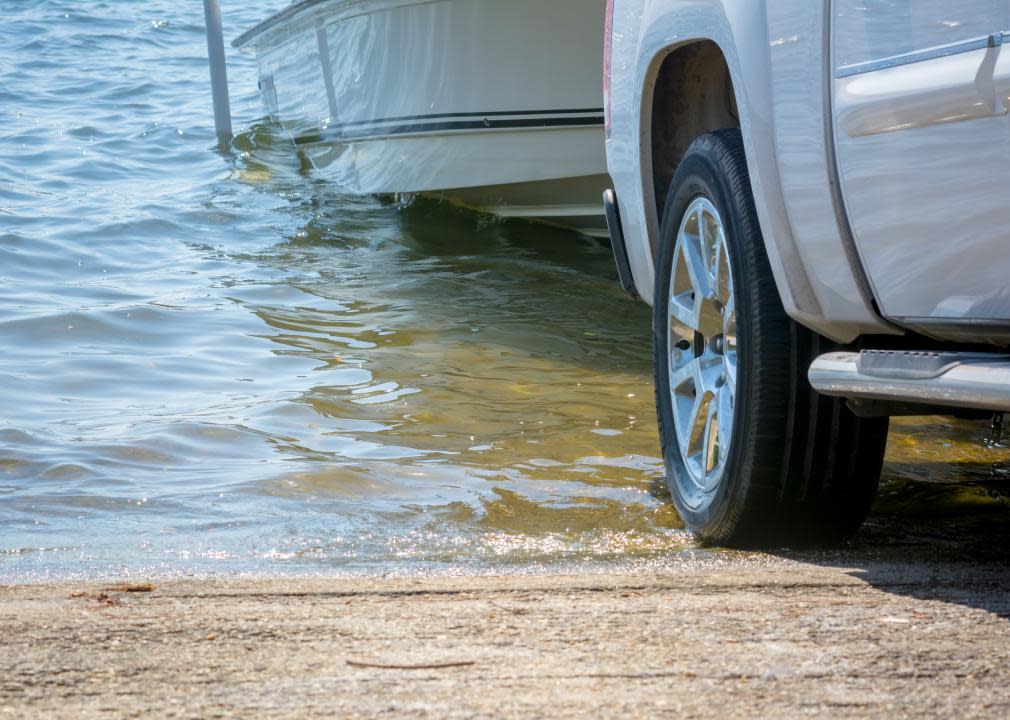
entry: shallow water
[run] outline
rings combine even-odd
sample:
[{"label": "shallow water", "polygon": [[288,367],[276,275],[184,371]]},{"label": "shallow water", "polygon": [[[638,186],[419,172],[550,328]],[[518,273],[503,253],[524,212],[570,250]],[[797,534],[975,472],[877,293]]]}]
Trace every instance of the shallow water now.
[{"label": "shallow water", "polygon": [[[436,203],[347,197],[302,169],[290,146],[262,116],[251,59],[229,52],[237,139],[229,151],[214,150],[200,3],[0,1],[0,295],[0,581],[106,575],[224,572],[302,572],[525,571],[641,562],[700,553],[670,508],[663,486],[652,401],[648,308],[620,294],[608,248],[566,232],[520,223],[501,223]],[[881,516],[947,500],[1004,508],[1006,450],[982,448],[984,424],[901,421],[892,435]],[[224,3],[229,38],[285,3]]]}]

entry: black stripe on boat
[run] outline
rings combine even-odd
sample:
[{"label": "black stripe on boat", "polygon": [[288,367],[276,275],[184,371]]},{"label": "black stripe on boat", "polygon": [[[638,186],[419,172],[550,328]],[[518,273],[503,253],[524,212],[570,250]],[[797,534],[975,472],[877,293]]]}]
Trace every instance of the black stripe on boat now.
[{"label": "black stripe on boat", "polygon": [[[384,137],[409,134],[413,135],[437,132],[469,130],[504,129],[536,129],[550,127],[570,127],[603,125],[603,114],[584,115],[588,113],[600,113],[601,109],[546,111],[525,111],[521,112],[499,111],[476,114],[439,114],[352,122],[328,127],[309,134],[295,137],[295,143],[301,145],[337,140],[354,140],[372,137]],[[416,122],[419,120],[462,117],[476,119],[445,120],[438,122]]]},{"label": "black stripe on boat", "polygon": [[339,124],[340,128],[374,125],[390,123],[397,123],[401,124],[413,121],[437,119],[481,119],[487,117],[553,116],[586,115],[603,115],[603,108],[585,108],[583,109],[560,109],[509,111],[491,111],[467,113],[455,112],[393,117],[349,122]]}]

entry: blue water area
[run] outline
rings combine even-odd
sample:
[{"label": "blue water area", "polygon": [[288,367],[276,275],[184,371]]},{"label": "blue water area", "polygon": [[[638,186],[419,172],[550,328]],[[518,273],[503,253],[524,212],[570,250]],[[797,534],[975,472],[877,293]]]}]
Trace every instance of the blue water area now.
[{"label": "blue water area", "polygon": [[[215,148],[201,3],[3,0],[0,28],[0,578],[23,580],[98,575],[513,568],[668,555],[690,546],[664,496],[652,406],[648,308],[622,297],[606,246],[571,233],[523,223],[504,224],[432,201],[348,197],[303,167],[292,145],[265,116],[256,89],[255,60],[228,47],[236,138],[230,149]],[[281,2],[223,3],[227,38],[233,37],[283,6]]]},{"label": "blue water area", "polygon": [[[201,3],[194,1],[0,0],[0,522],[0,581],[231,573],[530,572],[676,561],[701,554],[669,506],[659,454],[652,396],[649,308],[622,295],[608,247],[573,233],[526,223],[503,223],[431,200],[350,197],[309,169],[260,106],[253,58],[228,49],[236,139],[220,149],[214,137]],[[972,507],[1007,503],[1005,464],[998,474],[981,425],[904,423],[893,432],[881,506],[905,514],[912,506],[940,506],[943,493],[922,491],[922,481],[951,483]],[[226,34],[230,39],[280,8],[283,1],[224,2]]]}]

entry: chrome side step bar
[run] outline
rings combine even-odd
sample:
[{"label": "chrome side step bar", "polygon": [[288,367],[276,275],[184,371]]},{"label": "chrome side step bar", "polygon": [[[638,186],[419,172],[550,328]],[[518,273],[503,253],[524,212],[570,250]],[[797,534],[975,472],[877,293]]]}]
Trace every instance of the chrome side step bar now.
[{"label": "chrome side step bar", "polygon": [[1010,412],[1010,355],[991,353],[972,353],[917,351],[881,351],[865,350],[861,352],[831,352],[820,356],[811,365],[808,376],[813,387],[824,395],[846,397],[852,401],[870,400],[919,405]]}]

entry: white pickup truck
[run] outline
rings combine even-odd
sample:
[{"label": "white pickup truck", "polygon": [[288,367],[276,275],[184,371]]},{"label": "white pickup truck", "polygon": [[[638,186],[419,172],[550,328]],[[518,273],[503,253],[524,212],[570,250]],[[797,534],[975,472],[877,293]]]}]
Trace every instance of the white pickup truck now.
[{"label": "white pickup truck", "polygon": [[1000,416],[1010,409],[1010,52],[1010,0],[609,0],[603,69],[607,160],[614,189],[605,194],[609,228],[623,286],[652,305],[656,400],[666,471],[675,505],[687,525],[709,542],[732,545],[839,541],[859,527],[876,491],[890,415],[952,413]]}]

